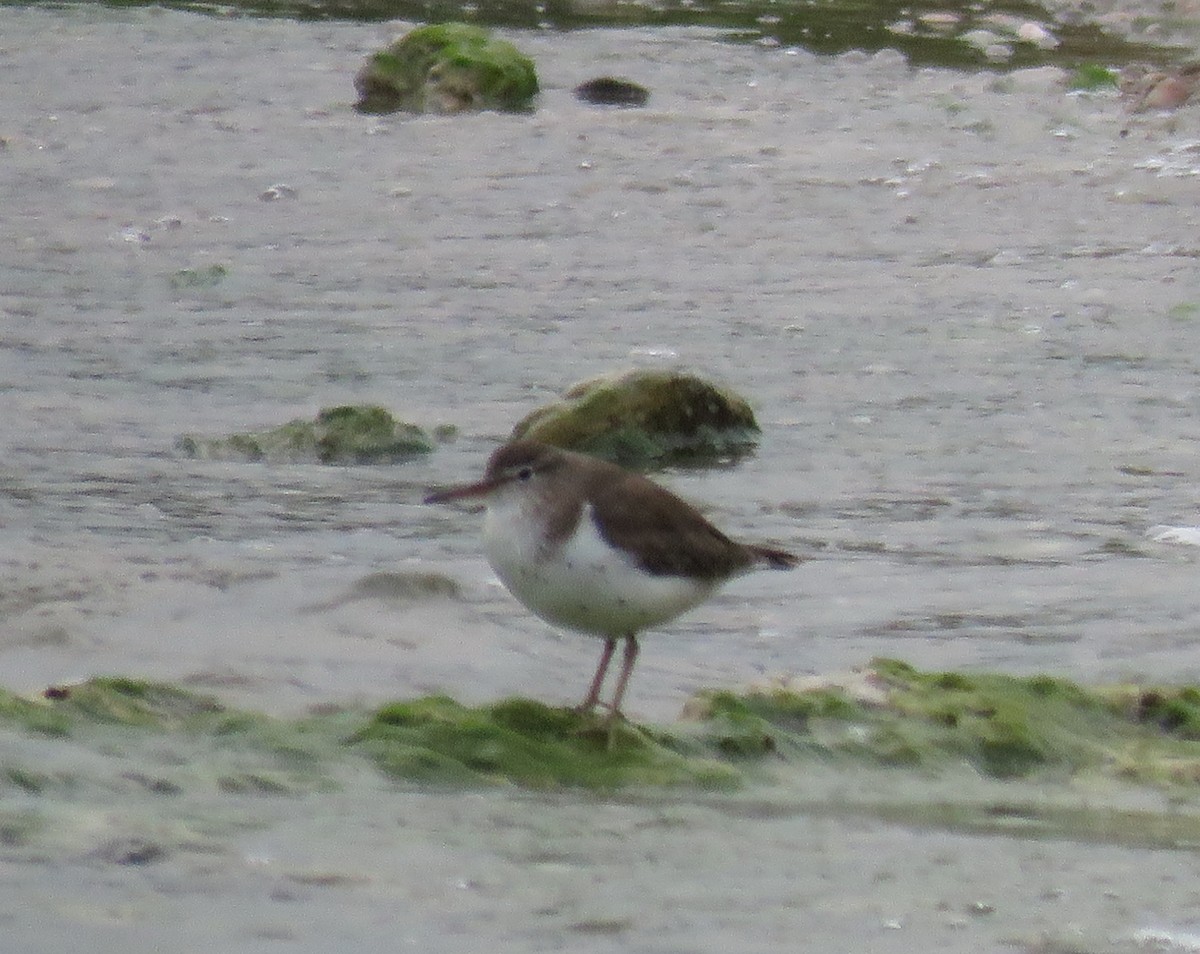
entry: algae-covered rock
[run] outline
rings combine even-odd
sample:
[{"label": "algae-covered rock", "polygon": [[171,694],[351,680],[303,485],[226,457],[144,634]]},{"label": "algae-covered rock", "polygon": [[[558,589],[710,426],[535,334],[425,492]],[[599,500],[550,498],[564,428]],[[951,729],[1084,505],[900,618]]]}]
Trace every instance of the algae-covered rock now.
[{"label": "algae-covered rock", "polygon": [[[601,790],[635,787],[687,787],[706,790],[735,788],[742,781],[742,772],[685,732],[651,730],[622,723],[612,732],[594,717],[520,698],[472,708],[440,695],[390,703],[372,713],[326,705],[300,718],[279,718],[226,705],[208,695],[164,683],[124,677],[98,677],[80,683],[53,687],[33,700],[0,689],[0,732],[18,732],[72,747],[130,754],[130,765],[139,746],[146,752],[185,746],[190,755],[187,764],[136,780],[155,793],[176,794],[197,786],[230,794],[266,795],[329,789],[365,768],[411,784],[466,787],[509,785],[540,789],[579,788]],[[6,787],[36,793],[72,784],[69,776],[37,763],[0,765],[0,795]]]},{"label": "algae-covered rock", "polygon": [[615,461],[633,467],[702,461],[748,453],[756,445],[760,430],[751,407],[742,397],[693,375],[677,371],[637,370],[580,382],[567,391],[563,400],[534,411],[515,426],[512,438],[525,437]]},{"label": "algae-covered rock", "polygon": [[612,737],[607,729],[599,730],[593,717],[523,699],[512,699],[472,709],[442,695],[385,705],[355,737],[387,774],[406,780],[458,785],[511,784],[534,788],[576,787],[602,789],[650,785],[698,785],[705,788],[734,786],[740,778],[737,772],[702,753],[687,754],[683,744],[674,746],[627,725],[618,725]]},{"label": "algae-covered rock", "polygon": [[37,698],[24,698],[0,688],[0,732],[21,733],[45,739],[40,749],[24,748],[25,753],[40,751],[42,757],[32,764],[14,760],[0,770],[0,793],[6,785],[40,795],[79,787],[79,773],[89,771],[79,753],[86,750],[121,760],[123,782],[157,795],[172,796],[191,789],[232,793],[276,794],[331,790],[336,767],[352,757],[343,740],[363,715],[335,711],[292,719],[279,719],[260,713],[229,707],[212,696],[169,684],[117,675],[50,687]]},{"label": "algae-covered rock", "polygon": [[268,431],[232,435],[226,438],[203,438],[185,435],[178,440],[177,446],[186,456],[206,459],[284,462],[318,462],[326,464],[357,464],[390,463],[431,452],[435,445],[429,435],[416,425],[399,421],[384,408],[372,405],[323,408],[313,421],[298,419]]},{"label": "algae-covered rock", "polygon": [[774,684],[741,695],[728,692],[701,693],[688,704],[692,716],[703,719],[717,749],[742,756],[776,752],[788,759],[835,757],[868,764],[926,770],[966,764],[984,776],[999,778],[1107,776],[1138,782],[1196,785],[1200,776],[1200,690],[1189,688],[1082,687],[1068,680],[1047,676],[1019,677],[993,673],[923,672],[897,660],[878,660],[848,682],[819,684],[802,690]]},{"label": "algae-covered rock", "polygon": [[419,27],[371,56],[354,79],[359,98],[354,108],[365,113],[386,113],[400,111],[447,114],[483,110],[516,111],[528,109],[539,87],[533,62],[509,42],[494,39],[485,29],[462,23],[447,23]]},{"label": "algae-covered rock", "polygon": [[[472,708],[441,695],[398,701],[371,712],[328,705],[298,718],[277,718],[227,705],[211,696],[167,684],[125,677],[106,677],[49,689],[35,699],[0,690],[0,732],[26,740],[0,770],[0,794],[6,789],[37,795],[72,786],[86,749],[141,768],[121,777],[156,794],[174,795],[197,787],[238,796],[328,790],[366,770],[411,784],[462,787],[509,785],[542,790],[668,787],[726,791],[748,782],[803,779],[816,765],[834,773],[870,771],[885,789],[889,778],[919,780],[965,772],[982,779],[1082,782],[1089,779],[1168,787],[1182,795],[1200,789],[1200,688],[1181,686],[1083,686],[1051,676],[1020,677],[994,673],[922,672],[896,660],[879,660],[845,678],[775,683],[741,692],[708,691],[693,697],[682,721],[652,728],[618,721],[612,735],[596,717],[518,697]],[[182,751],[187,759],[146,760],[151,753]]]}]

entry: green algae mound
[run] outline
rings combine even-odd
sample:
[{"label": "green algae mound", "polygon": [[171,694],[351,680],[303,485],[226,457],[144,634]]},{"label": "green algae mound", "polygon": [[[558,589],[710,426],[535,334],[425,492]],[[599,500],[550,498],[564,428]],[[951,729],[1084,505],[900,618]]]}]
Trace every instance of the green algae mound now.
[{"label": "green algae mound", "polygon": [[1082,687],[1068,680],[1047,676],[1019,677],[993,673],[923,672],[897,660],[875,660],[857,684],[871,687],[868,693],[831,686],[800,691],[777,687],[740,694],[713,692],[699,694],[690,704],[691,712],[706,723],[714,745],[722,751],[740,756],[780,753],[791,761],[817,757],[923,771],[968,766],[981,775],[995,779],[1106,777],[1143,784],[1190,785],[1200,784],[1200,690],[1190,687]]},{"label": "green algae mound", "polygon": [[51,708],[62,718],[75,721],[172,731],[181,729],[207,731],[219,727],[226,711],[215,698],[190,692],[170,685],[122,677],[99,677],[70,687],[56,687],[47,691],[46,697],[52,704]]},{"label": "green algae mound", "polygon": [[348,405],[322,409],[312,421],[297,419],[267,431],[237,434],[224,438],[204,438],[186,435],[177,440],[177,448],[191,458],[297,463],[350,464],[393,463],[431,452],[435,446],[434,440],[418,426],[398,420],[384,408],[372,405]]},{"label": "green algae mound", "polygon": [[723,790],[738,786],[742,773],[685,736],[621,724],[611,736],[593,717],[519,698],[479,707],[467,707],[441,695],[391,703],[372,713],[327,707],[301,718],[284,719],[226,706],[213,697],[163,683],[119,677],[99,677],[81,683],[49,688],[40,698],[28,699],[0,689],[0,732],[16,732],[66,747],[61,759],[73,767],[67,772],[49,768],[55,761],[44,749],[35,760],[10,759],[0,770],[0,794],[6,786],[30,793],[77,785],[71,774],[80,763],[79,746],[138,765],[137,749],[168,762],[146,776],[146,785],[166,795],[200,788],[232,794],[284,794],[335,789],[365,767],[397,781],[426,785],[462,787],[518,786],[531,789],[612,789],[685,786],[705,790]]},{"label": "green algae mound", "polygon": [[335,789],[345,764],[342,741],[349,730],[345,713],[336,712],[293,720],[278,720],[267,715],[230,708],[212,696],[163,683],[124,677],[97,677],[81,683],[50,687],[38,698],[25,698],[0,689],[0,730],[43,742],[16,748],[0,769],[0,793],[7,786],[33,795],[76,791],[88,785],[87,773],[107,776],[106,759],[120,768],[122,781],[158,795],[177,795],[192,789],[234,794],[287,794]]},{"label": "green algae mound", "polygon": [[215,699],[163,684],[122,677],[99,677],[74,685],[48,688],[41,699],[28,699],[0,690],[0,725],[19,727],[37,735],[70,737],[81,725],[144,728],[166,731],[201,728],[206,732],[213,727],[212,717],[219,717],[225,710]]},{"label": "green algae mound", "polygon": [[569,389],[562,400],[535,410],[514,427],[512,438],[529,438],[611,460],[632,468],[682,463],[702,463],[725,457],[744,455],[753,449],[761,432],[749,403],[740,396],[692,374],[677,371],[637,370],[580,382]]},{"label": "green algae mound", "polygon": [[613,735],[597,729],[596,717],[515,697],[489,706],[469,708],[441,695],[384,706],[355,737],[355,742],[363,745],[383,771],[398,778],[461,784],[512,784],[535,789],[560,788],[614,789],[623,787],[691,785],[709,789],[737,785],[740,773],[713,759],[665,735],[655,738],[649,732],[620,724]]},{"label": "green algae mound", "polygon": [[520,111],[528,109],[539,89],[534,63],[510,43],[495,39],[483,28],[461,23],[447,23],[419,27],[371,56],[354,79],[359,98],[354,107],[360,112],[377,114],[401,111],[448,114],[479,110]]},{"label": "green algae mound", "polygon": [[299,718],[280,718],[227,706],[214,697],[167,684],[122,677],[106,677],[49,689],[35,699],[0,690],[0,732],[5,733],[8,754],[0,770],[0,790],[34,795],[78,791],[119,771],[122,781],[165,796],[196,790],[242,796],[335,791],[365,775],[421,786],[464,788],[510,786],[539,791],[687,789],[696,792],[726,792],[758,782],[796,784],[817,770],[852,779],[872,771],[876,790],[973,778],[1003,785],[1018,780],[1099,791],[1115,782],[1188,796],[1200,795],[1200,688],[1117,686],[1090,688],[1049,676],[1018,677],[992,673],[922,672],[896,660],[876,660],[851,681],[794,689],[779,685],[744,692],[708,691],[693,697],[685,720],[664,727],[619,723],[611,736],[595,717],[521,698],[468,707],[442,695],[397,701],[371,711],[325,706]]}]

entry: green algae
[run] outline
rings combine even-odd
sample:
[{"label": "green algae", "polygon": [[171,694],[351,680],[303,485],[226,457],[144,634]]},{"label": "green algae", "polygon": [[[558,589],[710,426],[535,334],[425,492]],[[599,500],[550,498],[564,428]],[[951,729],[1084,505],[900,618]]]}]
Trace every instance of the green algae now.
[{"label": "green algae", "polygon": [[796,692],[779,689],[738,694],[731,691],[712,691],[699,693],[689,705],[690,714],[701,717],[705,742],[726,757],[736,760],[744,760],[776,753],[791,759],[822,755],[821,745],[811,733],[812,725],[823,720],[840,720],[848,723],[865,716],[865,711],[841,691],[824,689]]},{"label": "green algae", "polygon": [[177,448],[188,457],[205,459],[280,462],[316,462],[324,464],[369,464],[398,462],[432,452],[436,443],[421,427],[398,420],[385,408],[374,405],[344,405],[322,409],[314,420],[297,419],[266,431],[236,434],[223,438],[207,438],[185,435],[177,441]]},{"label": "green algae", "polygon": [[1118,72],[1104,65],[1090,63],[1080,65],[1072,72],[1069,82],[1069,88],[1076,90],[1090,90],[1112,88],[1118,87]]},{"label": "green algae", "polygon": [[77,786],[83,751],[135,760],[139,750],[168,756],[154,771],[125,771],[124,782],[157,795],[174,796],[197,787],[230,795],[267,796],[333,790],[361,771],[408,784],[444,787],[510,786],[541,791],[571,789],[606,791],[678,788],[715,792],[802,776],[817,766],[835,773],[884,772],[909,781],[968,776],[984,780],[1093,785],[1098,780],[1190,795],[1200,786],[1200,687],[1128,686],[1085,687],[1064,678],[965,672],[923,672],[897,660],[876,660],[850,684],[701,692],[689,705],[690,718],[667,726],[639,726],[619,721],[611,735],[598,717],[518,697],[472,708],[442,695],[392,702],[373,711],[327,708],[295,718],[279,718],[227,706],[211,696],[167,684],[122,677],[96,678],[76,685],[53,687],[34,700],[0,690],[0,731],[25,741],[0,771],[0,790],[36,797]]},{"label": "green algae", "polygon": [[481,110],[519,111],[528,109],[539,87],[533,62],[508,42],[494,39],[486,29],[464,23],[444,23],[418,27],[370,57],[354,79],[359,98],[354,108],[363,113],[386,113],[398,111],[448,114]]},{"label": "green algae", "polygon": [[[230,708],[208,695],[157,682],[119,677],[99,677],[74,685],[53,687],[36,701],[0,691],[0,730],[61,739],[66,744],[130,758],[142,745],[177,753],[165,773],[137,773],[136,785],[155,794],[177,795],[195,786],[231,795],[281,795],[334,789],[359,766],[373,766],[386,777],[414,784],[465,787],[505,784],[534,789],[692,786],[701,789],[722,789],[738,785],[740,773],[685,737],[619,724],[612,735],[593,717],[523,699],[509,699],[489,706],[467,707],[441,695],[388,704],[374,713],[329,708],[292,720]],[[0,777],[0,788],[36,795],[71,782],[70,778],[14,761]]]},{"label": "green algae", "polygon": [[155,759],[167,759],[162,771],[148,774],[131,768],[122,775],[126,782],[158,795],[177,795],[191,788],[259,794],[329,790],[336,787],[335,770],[342,758],[342,740],[350,729],[347,719],[362,719],[341,712],[284,721],[259,713],[229,708],[214,697],[164,683],[124,677],[98,677],[79,683],[48,688],[39,699],[28,699],[0,690],[0,730],[52,740],[43,756],[62,763],[55,769],[13,758],[0,776],[0,787],[32,794],[77,786],[81,751],[98,753],[138,764],[138,753],[156,752]]},{"label": "green algae", "polygon": [[691,374],[676,371],[637,370],[584,381],[569,388],[562,400],[533,411],[515,426],[511,438],[529,438],[639,468],[655,465],[701,463],[748,454],[756,444],[761,431],[749,403],[740,396]]},{"label": "green algae", "polygon": [[188,728],[211,728],[212,717],[222,715],[226,710],[213,698],[196,694],[169,685],[122,677],[99,677],[70,687],[56,687],[47,693],[55,711],[71,723],[85,722],[155,729],[165,731]]},{"label": "green algae", "polygon": [[1166,735],[1189,741],[1200,741],[1200,690],[1195,687],[1147,688],[1131,686],[1109,688],[1105,693],[1105,698],[1128,718],[1140,724],[1153,726]]},{"label": "green algae", "polygon": [[1178,302],[1167,310],[1167,315],[1172,321],[1183,322],[1189,322],[1194,320],[1200,316],[1200,302],[1194,301]]},{"label": "green algae", "polygon": [[172,289],[178,291],[208,289],[214,288],[223,282],[228,275],[229,269],[223,264],[214,264],[203,268],[187,268],[178,270],[170,276],[169,283]]},{"label": "green algae", "polygon": [[535,789],[560,788],[614,789],[632,786],[661,786],[692,785],[705,788],[726,787],[738,783],[738,772],[704,755],[686,755],[681,748],[630,726],[618,725],[611,739],[607,730],[599,730],[595,717],[518,698],[472,709],[442,695],[384,706],[354,738],[369,751],[383,772],[396,777],[448,784],[512,784]]},{"label": "green algae", "polygon": [[35,734],[51,736],[65,736],[69,728],[69,719],[54,709],[43,704],[0,690],[0,726],[10,726]]},{"label": "green algae", "polygon": [[1191,687],[1159,688],[1116,686],[1085,688],[1071,681],[1048,676],[1020,677],[991,673],[923,672],[897,660],[874,660],[867,677],[877,693],[862,701],[838,687],[795,692],[778,688],[745,694],[703,693],[698,706],[722,750],[780,752],[795,758],[818,758],[931,771],[966,765],[983,776],[998,779],[1035,778],[1062,780],[1105,776],[1143,784],[1192,785],[1200,782],[1200,690]]}]

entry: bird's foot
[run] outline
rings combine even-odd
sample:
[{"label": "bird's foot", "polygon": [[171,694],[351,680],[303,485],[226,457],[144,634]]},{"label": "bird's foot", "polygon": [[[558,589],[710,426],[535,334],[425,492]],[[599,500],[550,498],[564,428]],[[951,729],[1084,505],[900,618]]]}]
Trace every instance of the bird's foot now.
[{"label": "bird's foot", "polygon": [[581,715],[592,715],[595,708],[607,709],[605,713],[595,713],[595,719],[590,719],[575,731],[581,738],[591,738],[604,743],[607,750],[611,751],[617,748],[618,738],[624,736],[627,740],[640,735],[641,731],[635,723],[626,719],[624,713],[605,702],[591,709],[576,709],[575,712]]},{"label": "bird's foot", "polygon": [[633,725],[620,710],[615,709],[608,703],[595,702],[589,705],[582,705],[572,708],[572,712],[582,717],[592,715],[597,708],[607,710],[579,727],[576,733],[581,737],[604,740],[607,748],[611,751],[615,746],[619,728]]},{"label": "bird's foot", "polygon": [[609,703],[600,701],[599,699],[585,699],[584,701],[568,710],[575,714],[582,716],[589,715],[597,709],[608,710],[608,715],[604,718],[624,718],[620,712],[613,709],[613,706]]}]

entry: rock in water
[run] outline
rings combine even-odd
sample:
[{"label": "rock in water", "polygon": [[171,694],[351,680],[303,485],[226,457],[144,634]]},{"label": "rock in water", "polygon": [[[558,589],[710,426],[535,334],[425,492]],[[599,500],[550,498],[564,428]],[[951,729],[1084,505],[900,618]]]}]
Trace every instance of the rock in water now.
[{"label": "rock in water", "polygon": [[747,454],[756,445],[760,430],[749,404],[741,396],[688,373],[663,370],[639,370],[588,380],[572,386],[561,401],[537,409],[516,425],[512,438],[526,437],[615,461],[632,468],[683,462],[691,463]]},{"label": "rock in water", "polygon": [[574,88],[576,98],[594,105],[606,105],[630,107],[642,107],[648,101],[649,91],[644,87],[627,80],[606,76],[587,81]]},{"label": "rock in water", "polygon": [[508,42],[495,39],[485,30],[468,24],[452,23],[419,27],[371,56],[354,79],[360,97],[354,108],[363,113],[388,113],[398,111],[447,114],[483,110],[516,111],[528,109],[539,88],[533,62]]}]

